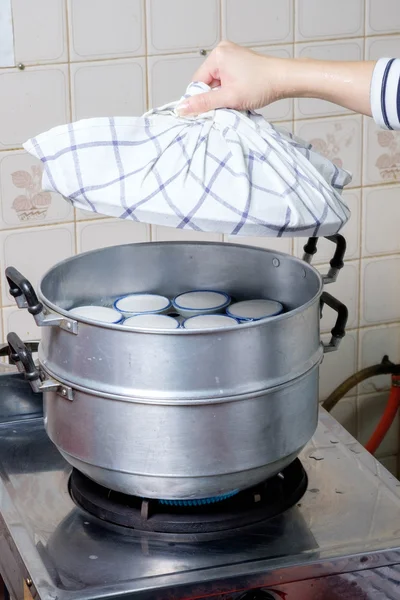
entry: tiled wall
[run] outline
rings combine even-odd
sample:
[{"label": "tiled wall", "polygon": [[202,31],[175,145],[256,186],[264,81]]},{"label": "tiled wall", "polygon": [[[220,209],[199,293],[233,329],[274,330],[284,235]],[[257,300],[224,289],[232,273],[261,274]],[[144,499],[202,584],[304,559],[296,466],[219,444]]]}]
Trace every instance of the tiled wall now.
[{"label": "tiled wall", "polygon": [[[148,107],[179,98],[207,52],[224,36],[268,54],[357,60],[400,55],[400,13],[398,0],[201,0],[37,0],[0,0],[12,4],[15,62],[26,68],[0,68],[0,217],[2,266],[14,264],[36,284],[42,273],[54,263],[77,252],[131,241],[181,239],[222,239],[217,235],[204,235],[99,218],[86,213],[75,213],[63,199],[40,191],[40,166],[20,149],[24,139],[66,121],[93,116],[140,114]],[[338,353],[327,356],[321,370],[321,398],[326,397],[342,380],[359,368],[379,361],[386,352],[392,360],[400,360],[400,134],[378,131],[373,122],[324,101],[304,99],[283,101],[262,111],[271,121],[280,122],[315,144],[320,151],[353,172],[353,183],[345,194],[354,215],[345,230],[349,246],[346,265],[332,292],[348,304],[350,310],[349,331]],[[338,405],[335,414],[355,434],[365,440],[379,417],[386,399],[389,380],[387,376],[363,383]],[[24,338],[36,338],[39,333],[26,311],[17,311],[2,278],[1,303],[4,335],[14,329]],[[246,241],[300,255],[303,240],[257,240]],[[392,469],[398,449],[398,422],[379,451]],[[330,257],[329,242],[323,242],[316,262],[323,272]],[[327,313],[323,321],[324,330],[331,328],[333,318]]]}]

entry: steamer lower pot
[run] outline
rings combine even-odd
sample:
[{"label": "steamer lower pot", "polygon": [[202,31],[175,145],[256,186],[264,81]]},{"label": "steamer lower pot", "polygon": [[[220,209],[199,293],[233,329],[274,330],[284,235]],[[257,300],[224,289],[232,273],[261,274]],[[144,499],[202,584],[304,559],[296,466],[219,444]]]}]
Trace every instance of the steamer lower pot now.
[{"label": "steamer lower pot", "polygon": [[[305,261],[273,251],[230,244],[204,243],[151,243],[111,247],[73,257],[53,267],[41,280],[37,297],[30,283],[11,266],[6,271],[11,293],[21,308],[27,308],[43,331],[39,352],[39,369],[15,334],[8,335],[12,356],[35,388],[44,392],[46,433],[69,462],[103,486],[139,496],[170,499],[204,498],[247,487],[273,475],[292,461],[313,435],[317,422],[318,398],[318,370],[324,351],[336,349],[344,331],[348,309],[323,290],[323,278],[308,262],[316,250],[317,238],[311,238],[305,247]],[[189,289],[214,288],[230,293],[237,300],[262,296],[281,301],[287,312],[272,319],[219,330],[140,331],[117,325],[103,325],[70,316],[68,308],[87,303],[109,302],[127,293],[147,291],[172,296]],[[339,313],[329,345],[320,342],[319,324],[322,304],[326,303]],[[343,265],[344,239],[339,235],[328,238],[337,245],[325,283],[332,282]]]}]

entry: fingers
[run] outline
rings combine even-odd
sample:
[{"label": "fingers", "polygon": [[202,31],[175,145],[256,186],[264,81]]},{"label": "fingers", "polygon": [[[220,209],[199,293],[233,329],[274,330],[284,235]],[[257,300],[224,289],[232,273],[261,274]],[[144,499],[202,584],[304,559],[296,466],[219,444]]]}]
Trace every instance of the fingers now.
[{"label": "fingers", "polygon": [[197,115],[219,108],[234,108],[230,104],[228,92],[222,88],[206,93],[193,96],[187,99],[176,108],[178,115],[181,116]]},{"label": "fingers", "polygon": [[218,66],[216,60],[216,53],[214,49],[209,56],[202,64],[193,76],[192,81],[197,81],[202,82],[209,85],[214,81],[219,79]]}]

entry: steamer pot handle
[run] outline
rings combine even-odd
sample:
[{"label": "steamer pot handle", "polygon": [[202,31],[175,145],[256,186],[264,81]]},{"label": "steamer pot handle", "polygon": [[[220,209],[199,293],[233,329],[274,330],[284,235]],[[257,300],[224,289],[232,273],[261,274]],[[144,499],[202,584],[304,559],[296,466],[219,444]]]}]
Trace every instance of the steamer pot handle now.
[{"label": "steamer pot handle", "polygon": [[73,401],[74,397],[72,388],[45,375],[35,364],[32,355],[32,351],[24,344],[16,333],[12,332],[7,335],[7,339],[9,350],[9,356],[10,362],[15,364],[20,372],[24,374],[26,380],[30,383],[32,390],[36,393],[47,391],[52,391],[59,395],[66,400]]},{"label": "steamer pot handle", "polygon": [[31,352],[21,340],[17,334],[12,332],[7,335],[7,340],[9,348],[9,352],[10,362],[16,365],[20,372],[24,373],[25,378],[30,384],[34,392],[40,392],[41,378],[39,369],[35,365]]},{"label": "steamer pot handle", "polygon": [[78,326],[77,321],[59,316],[46,310],[42,303],[38,299],[37,295],[30,282],[14,267],[7,267],[5,273],[9,286],[10,294],[15,298],[18,308],[27,308],[29,313],[33,315],[36,323],[39,327],[44,326],[57,326],[75,335],[78,333]]},{"label": "steamer pot handle", "polygon": [[9,287],[10,294],[14,297],[19,308],[27,308],[29,313],[35,316],[39,314],[43,311],[43,305],[39,301],[35,292],[30,282],[14,267],[8,267],[5,272]]},{"label": "steamer pot handle", "polygon": [[[341,234],[336,234],[331,236],[327,236],[326,239],[330,241],[336,245],[336,247],[334,255],[330,262],[330,268],[327,274],[323,276],[324,283],[327,284],[335,282],[338,276],[339,272],[344,266],[344,257],[346,250],[346,240]],[[305,262],[310,263],[317,250],[318,237],[310,237],[305,245],[303,249],[304,250],[303,259]]]},{"label": "steamer pot handle", "polygon": [[324,353],[337,350],[338,347],[342,339],[345,335],[345,330],[348,318],[348,310],[346,306],[327,292],[324,291],[321,296],[320,303],[321,317],[322,315],[322,311],[325,304],[337,312],[337,317],[336,322],[331,332],[331,339],[327,344],[323,343]]},{"label": "steamer pot handle", "polygon": [[[26,344],[25,345],[28,350],[33,353],[38,351],[39,343],[39,341],[28,341],[24,343]],[[0,346],[0,357],[6,357],[10,358],[10,346],[7,344],[3,344],[1,345]]]}]

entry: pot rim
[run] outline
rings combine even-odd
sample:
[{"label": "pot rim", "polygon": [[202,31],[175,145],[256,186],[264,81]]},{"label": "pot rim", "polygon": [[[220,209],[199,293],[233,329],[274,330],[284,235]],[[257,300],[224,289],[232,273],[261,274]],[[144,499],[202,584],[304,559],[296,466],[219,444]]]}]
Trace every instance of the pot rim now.
[{"label": "pot rim", "polygon": [[[40,369],[52,379],[76,391],[89,395],[115,401],[141,404],[189,407],[197,405],[205,405],[229,403],[243,401],[270,395],[291,386],[296,385],[310,375],[314,370],[319,369],[324,357],[322,342],[317,350],[307,363],[307,367],[302,373],[297,373],[295,377],[282,381],[270,387],[249,392],[223,396],[178,397],[177,398],[163,397],[128,396],[86,387],[78,383],[72,382],[58,375],[50,369],[48,365],[43,363],[39,359]],[[56,393],[56,392],[44,389],[43,393]]]},{"label": "pot rim", "polygon": [[117,245],[110,248],[132,246],[130,247],[159,246],[195,246],[233,247],[245,251],[249,249],[275,257],[289,258],[303,268],[305,273],[307,269],[314,274],[319,282],[318,291],[304,304],[288,312],[284,312],[278,315],[255,321],[244,322],[238,325],[207,330],[194,330],[179,328],[172,330],[160,329],[128,328],[119,323],[114,324],[95,322],[82,318],[76,318],[67,310],[61,308],[47,299],[42,290],[42,285],[45,279],[57,268],[72,262],[80,257],[107,251],[110,247],[96,249],[70,257],[59,262],[45,272],[38,283],[38,296],[48,310],[66,318],[94,327],[122,331],[128,334],[139,333],[145,334],[189,336],[210,335],[227,333],[261,327],[270,323],[272,319],[276,322],[293,317],[309,308],[321,296],[324,285],[321,273],[312,265],[299,258],[283,252],[247,245],[222,242],[205,242],[166,241],[162,242],[145,242]]}]

